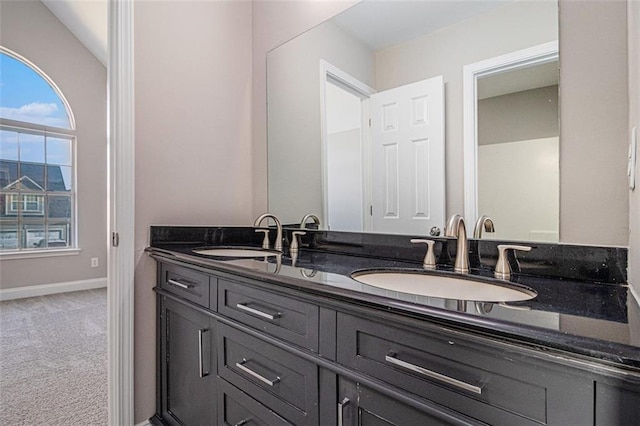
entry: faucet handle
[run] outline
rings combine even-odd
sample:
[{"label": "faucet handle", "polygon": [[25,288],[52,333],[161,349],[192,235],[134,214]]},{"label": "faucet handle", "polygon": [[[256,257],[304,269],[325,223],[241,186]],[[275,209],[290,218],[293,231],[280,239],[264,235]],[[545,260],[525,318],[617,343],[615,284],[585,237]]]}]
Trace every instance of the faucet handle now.
[{"label": "faucet handle", "polygon": [[292,241],[290,247],[290,252],[296,252],[299,250],[298,235],[303,236],[301,235],[306,235],[306,232],[302,231],[293,231],[292,234]]},{"label": "faucet handle", "polygon": [[269,249],[269,230],[263,229],[256,229],[255,231],[256,233],[260,233],[260,232],[264,233],[264,236],[262,244],[262,248],[265,249]]},{"label": "faucet handle", "polygon": [[410,242],[416,244],[418,243],[427,244],[428,247],[427,252],[423,261],[423,268],[427,270],[436,270],[436,261],[434,251],[435,240],[419,239],[411,239]]},{"label": "faucet handle", "polygon": [[499,245],[497,246],[499,253],[498,260],[495,267],[494,276],[499,279],[508,280],[510,279],[511,271],[510,265],[507,258],[507,251],[510,250],[530,251],[533,248],[529,246],[515,245]]}]

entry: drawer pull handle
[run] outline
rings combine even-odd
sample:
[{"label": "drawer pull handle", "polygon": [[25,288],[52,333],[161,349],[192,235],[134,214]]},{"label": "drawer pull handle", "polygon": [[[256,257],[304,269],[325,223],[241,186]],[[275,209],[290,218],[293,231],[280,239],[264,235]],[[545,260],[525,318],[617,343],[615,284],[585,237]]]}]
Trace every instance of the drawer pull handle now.
[{"label": "drawer pull handle", "polygon": [[234,425],[235,426],[241,426],[246,424],[250,422],[251,420],[250,416],[249,418],[244,418],[246,419],[241,420]]},{"label": "drawer pull handle", "polygon": [[268,379],[256,372],[246,367],[244,364],[248,362],[244,357],[241,362],[235,364],[237,368],[241,369],[241,370],[255,378],[266,384],[273,387],[276,383],[280,382],[281,378],[277,377],[273,380]]},{"label": "drawer pull handle", "polygon": [[198,331],[199,359],[199,378],[203,378],[209,375],[209,372],[205,372],[204,370],[203,353],[203,337],[204,333],[208,331],[208,329],[199,329]]},{"label": "drawer pull handle", "polygon": [[395,353],[391,352],[385,356],[385,361],[392,364],[423,375],[457,387],[480,395],[482,391],[481,387],[476,386],[450,377],[424,368],[401,360],[395,357]]},{"label": "drawer pull handle", "polygon": [[237,303],[236,306],[239,309],[255,315],[269,320],[274,320],[282,316],[280,312],[278,312],[274,314],[269,314],[253,308],[241,303]]},{"label": "drawer pull handle", "polygon": [[168,283],[184,289],[190,289],[194,287],[195,285],[190,283],[186,283],[186,284],[177,280],[172,279],[168,279]]},{"label": "drawer pull handle", "polygon": [[341,402],[338,403],[338,426],[343,426],[344,422],[343,415],[344,417],[344,407],[348,405],[349,405],[350,401],[348,398],[344,398]]}]

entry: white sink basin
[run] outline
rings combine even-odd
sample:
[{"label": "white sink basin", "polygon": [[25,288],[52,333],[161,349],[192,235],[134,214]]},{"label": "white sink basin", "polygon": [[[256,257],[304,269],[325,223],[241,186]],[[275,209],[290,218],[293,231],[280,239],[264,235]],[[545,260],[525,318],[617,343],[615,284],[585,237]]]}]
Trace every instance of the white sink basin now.
[{"label": "white sink basin", "polygon": [[456,276],[424,273],[420,271],[402,271],[374,270],[372,271],[356,271],[351,276],[355,280],[368,285],[388,290],[417,295],[450,299],[486,302],[511,302],[528,300],[538,296],[534,290],[501,282],[492,282],[470,277],[463,278]]},{"label": "white sink basin", "polygon": [[227,247],[214,247],[198,249],[193,249],[194,253],[202,255],[220,257],[252,258],[257,257],[263,257],[276,256],[281,254],[281,251],[249,247]]}]

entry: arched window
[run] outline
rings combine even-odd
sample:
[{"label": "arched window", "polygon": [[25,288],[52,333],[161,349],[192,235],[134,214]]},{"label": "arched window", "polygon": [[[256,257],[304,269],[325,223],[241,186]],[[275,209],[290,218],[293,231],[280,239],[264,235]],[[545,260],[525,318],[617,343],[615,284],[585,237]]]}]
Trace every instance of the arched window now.
[{"label": "arched window", "polygon": [[14,52],[0,46],[0,252],[28,251],[67,248],[75,247],[75,124],[72,112],[60,90],[38,67]]}]

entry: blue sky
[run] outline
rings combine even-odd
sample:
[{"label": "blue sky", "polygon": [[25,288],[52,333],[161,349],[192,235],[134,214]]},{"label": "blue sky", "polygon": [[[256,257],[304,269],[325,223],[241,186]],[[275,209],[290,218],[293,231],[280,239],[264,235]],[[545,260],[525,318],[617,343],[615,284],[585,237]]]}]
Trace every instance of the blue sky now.
[{"label": "blue sky", "polygon": [[[44,78],[28,66],[8,55],[0,52],[0,117],[21,121],[65,128],[69,128],[69,122],[64,105],[56,93]],[[49,137],[3,129],[0,133],[0,159],[7,160],[60,166],[67,189],[71,189],[72,168],[72,144],[71,139]]]},{"label": "blue sky", "polygon": [[56,93],[42,77],[28,66],[8,55],[0,53],[0,117],[16,120],[66,128],[70,127],[65,107]]}]

